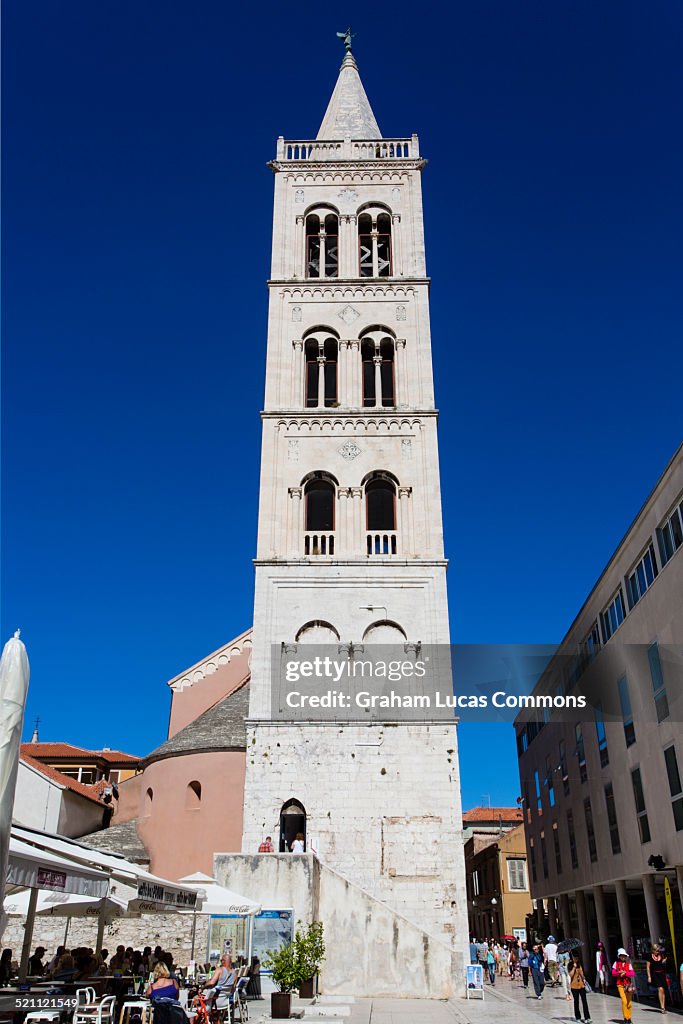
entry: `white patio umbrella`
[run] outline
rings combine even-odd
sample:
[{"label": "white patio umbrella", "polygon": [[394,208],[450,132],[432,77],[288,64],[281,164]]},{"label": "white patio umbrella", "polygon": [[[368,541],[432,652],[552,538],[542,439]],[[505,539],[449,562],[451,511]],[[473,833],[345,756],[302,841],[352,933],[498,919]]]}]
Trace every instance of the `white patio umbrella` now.
[{"label": "white patio umbrella", "polygon": [[[0,659],[0,909],[5,893],[11,824],[16,785],[23,718],[30,673],[26,650],[17,630],[13,638],[6,643]],[[0,938],[4,929],[4,915],[0,913]]]},{"label": "white patio umbrella", "polygon": [[[261,912],[262,905],[219,884],[216,879],[201,872],[197,872],[179,879],[181,884],[187,885],[202,891],[204,896],[201,908],[194,911],[192,935],[191,957],[194,961],[195,950],[196,918],[198,914],[210,916],[219,915],[233,915],[252,918]],[[249,942],[248,959],[251,960],[252,929],[254,921],[250,920],[249,925]]]}]

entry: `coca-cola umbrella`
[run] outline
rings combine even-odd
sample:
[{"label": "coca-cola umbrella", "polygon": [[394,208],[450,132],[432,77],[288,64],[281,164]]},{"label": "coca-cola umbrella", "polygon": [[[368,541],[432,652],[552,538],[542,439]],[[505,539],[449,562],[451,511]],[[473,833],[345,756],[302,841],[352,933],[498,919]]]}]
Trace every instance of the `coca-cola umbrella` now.
[{"label": "coca-cola umbrella", "polygon": [[563,940],[558,944],[557,949],[558,953],[568,953],[584,945],[583,941],[577,938],[568,938]]}]

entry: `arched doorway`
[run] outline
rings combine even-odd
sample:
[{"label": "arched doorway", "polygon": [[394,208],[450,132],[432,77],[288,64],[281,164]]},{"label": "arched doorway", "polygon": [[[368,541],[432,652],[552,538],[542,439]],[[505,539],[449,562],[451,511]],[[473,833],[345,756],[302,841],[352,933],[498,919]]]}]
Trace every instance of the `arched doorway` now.
[{"label": "arched doorway", "polygon": [[278,852],[290,852],[291,844],[300,832],[304,837],[304,846],[306,846],[306,813],[304,807],[296,799],[292,799],[283,804],[280,814],[280,832]]}]

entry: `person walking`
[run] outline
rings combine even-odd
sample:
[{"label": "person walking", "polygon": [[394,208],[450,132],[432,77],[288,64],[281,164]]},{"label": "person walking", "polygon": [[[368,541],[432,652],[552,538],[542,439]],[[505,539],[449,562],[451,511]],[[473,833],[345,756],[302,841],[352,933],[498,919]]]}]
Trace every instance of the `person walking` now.
[{"label": "person walking", "polygon": [[[585,978],[582,965],[579,956],[578,952],[573,952],[569,970],[570,982],[573,999],[575,1020],[584,1022],[582,1024],[591,1024],[591,1019],[587,999]],[[580,1000],[583,1013],[582,1017],[579,1011],[579,1004]]]},{"label": "person walking", "polygon": [[524,940],[521,944],[519,952],[519,964],[521,975],[523,988],[528,990],[529,978],[529,957],[530,955],[527,944]]},{"label": "person walking", "polygon": [[490,944],[487,952],[487,967],[489,975],[489,978],[491,985],[495,985],[496,966],[496,961],[493,944]]},{"label": "person walking", "polygon": [[545,962],[540,943],[536,943],[533,947],[532,953],[529,957],[529,967],[531,974],[536,997],[539,1001],[542,997],[545,986],[544,970],[545,966]]},{"label": "person walking", "polygon": [[470,952],[470,965],[476,965],[478,961],[477,946],[477,939],[473,936],[471,940],[469,948]]},{"label": "person walking", "polygon": [[630,957],[624,947],[618,949],[617,959],[612,967],[612,974],[615,978],[622,1005],[623,1021],[627,1024],[632,1020],[633,981],[635,974]]},{"label": "person walking", "polygon": [[599,941],[596,948],[595,959],[596,974],[595,989],[605,994],[607,989],[607,974],[608,966],[607,957],[603,943]]},{"label": "person walking", "polygon": [[661,946],[656,943],[652,945],[651,953],[646,962],[648,982],[651,987],[656,988],[661,1012],[666,1014],[666,997],[668,965],[668,960]]},{"label": "person walking", "polygon": [[559,975],[566,1001],[572,1001],[571,986],[571,981],[569,973],[570,955],[568,951],[558,954]]},{"label": "person walking", "polygon": [[557,944],[554,935],[549,935],[544,949],[550,983],[551,987],[555,987],[559,985],[559,974]]}]

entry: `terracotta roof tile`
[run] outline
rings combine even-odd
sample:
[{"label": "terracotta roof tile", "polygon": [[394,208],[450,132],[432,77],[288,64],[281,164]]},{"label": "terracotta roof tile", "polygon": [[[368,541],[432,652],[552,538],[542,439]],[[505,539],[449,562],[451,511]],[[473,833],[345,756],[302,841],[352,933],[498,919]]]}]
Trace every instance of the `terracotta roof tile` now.
[{"label": "terracotta roof tile", "polygon": [[115,750],[93,750],[62,742],[29,742],[21,744],[21,753],[37,759],[45,758],[56,759],[70,758],[81,759],[85,757],[91,758],[96,757],[108,762],[125,762],[136,763],[141,759],[134,755]]},{"label": "terracotta roof tile", "polygon": [[91,787],[84,784],[43,763],[28,755],[22,750],[20,755],[20,759],[44,776],[77,794],[86,798],[104,807],[100,799],[96,785]]},{"label": "terracotta roof tile", "polygon": [[462,813],[463,824],[471,824],[491,821],[497,824],[499,820],[506,821],[523,821],[523,815],[522,809],[517,807],[476,807]]}]

